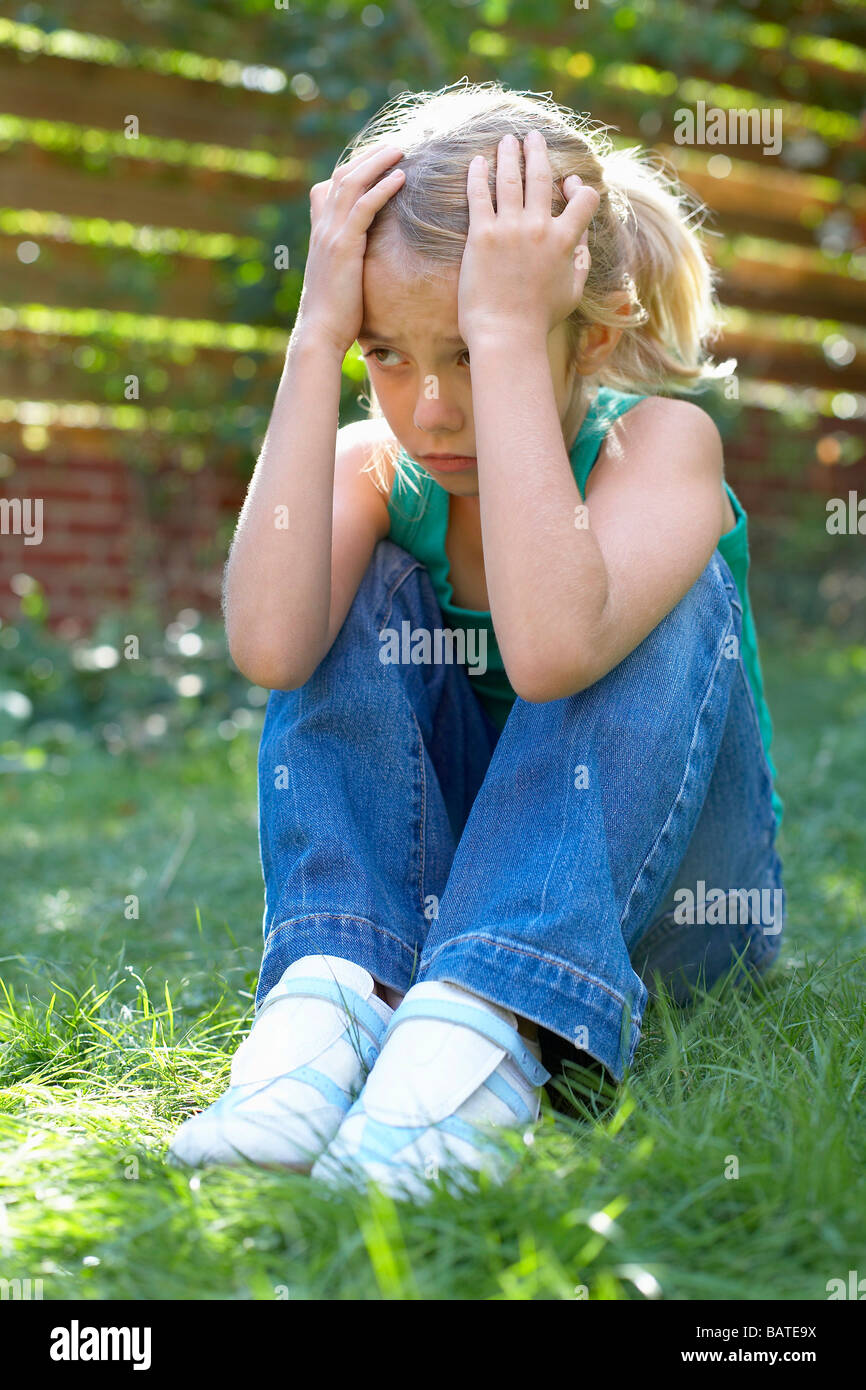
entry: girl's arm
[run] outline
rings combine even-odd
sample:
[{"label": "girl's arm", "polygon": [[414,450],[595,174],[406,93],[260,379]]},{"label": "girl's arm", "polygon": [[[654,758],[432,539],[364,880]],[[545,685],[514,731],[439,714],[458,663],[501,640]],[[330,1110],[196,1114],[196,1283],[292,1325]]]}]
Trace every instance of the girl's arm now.
[{"label": "girl's arm", "polygon": [[271,688],[293,688],[305,682],[324,656],[343,621],[383,524],[384,507],[367,476],[359,473],[363,452],[357,430],[337,435],[342,361],[360,329],[363,312],[362,279],[367,226],[405,177],[399,169],[369,187],[401,153],[387,145],[348,161],[326,182],[315,185],[310,193],[312,229],[302,297],[266,436],[238,522],[226,570],[224,602],[229,649],[235,663],[250,680]]},{"label": "girl's arm", "polygon": [[492,206],[485,160],[472,161],[467,183],[471,222],[458,286],[458,321],[470,354],[482,535],[490,607],[507,674],[517,693],[528,700],[547,701],[571,694],[597,681],[633,650],[690,588],[709,561],[723,528],[722,456],[718,434],[707,414],[691,404],[654,398],[636,406],[613,428],[587,489],[588,527],[574,525],[582,500],[572,474],[556,402],[547,347],[549,334],[578,304],[589,266],[588,255],[575,256],[599,197],[594,190],[566,180],[567,207],[559,217],[551,217],[552,178],[543,138],[535,131],[525,140],[526,190],[520,175],[517,142],[509,136],[498,147],[495,214]]},{"label": "girl's arm", "polygon": [[[331,527],[342,357],[337,350],[312,334],[292,333],[265,440],[239,518],[226,570],[224,600],[229,651],[236,665],[250,680],[270,688],[290,688],[322,645],[330,604]],[[315,402],[315,409],[303,408],[302,402]]]},{"label": "girl's arm", "polygon": [[585,514],[577,511],[584,501],[574,480],[555,401],[546,343],[532,345],[516,323],[508,343],[469,340],[478,465],[481,521],[489,602],[503,659],[510,682],[521,697],[534,702],[561,698],[590,686],[626,657],[679,601],[702,573],[723,531],[722,452],[718,431],[708,415],[692,403],[651,398],[633,407],[610,431],[587,488]]}]

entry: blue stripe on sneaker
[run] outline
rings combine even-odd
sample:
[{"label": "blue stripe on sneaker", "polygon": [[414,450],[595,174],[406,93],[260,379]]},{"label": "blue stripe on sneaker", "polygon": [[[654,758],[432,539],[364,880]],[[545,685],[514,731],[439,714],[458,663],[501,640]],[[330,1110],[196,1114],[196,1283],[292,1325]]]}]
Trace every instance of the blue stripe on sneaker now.
[{"label": "blue stripe on sneaker", "polygon": [[493,1146],[490,1138],[478,1127],[454,1116],[450,1116],[439,1122],[435,1127],[462,1140],[473,1147],[480,1153]]},{"label": "blue stripe on sneaker", "polygon": [[537,1086],[547,1083],[551,1075],[526,1046],[518,1031],[480,1008],[436,999],[423,999],[409,1000],[408,996],[395,1012],[385,1034],[385,1042],[400,1023],[414,1017],[454,1022],[470,1028],[486,1037],[507,1052],[530,1083]]},{"label": "blue stripe on sneaker", "polygon": [[350,1095],[337,1085],[333,1080],[323,1073],[310,1066],[302,1066],[289,1073],[282,1079],[298,1081],[315,1087],[327,1102],[343,1110],[347,1109],[351,1099]]},{"label": "blue stripe on sneaker", "polygon": [[517,1091],[495,1070],[486,1080],[484,1084],[492,1093],[512,1110],[517,1120],[522,1123],[531,1123],[533,1119],[532,1112]]},{"label": "blue stripe on sneaker", "polygon": [[[354,1162],[362,1165],[375,1163],[398,1171],[403,1170],[420,1171],[418,1161],[406,1162],[395,1156],[417,1141],[430,1131],[430,1126],[413,1128],[393,1126],[368,1118],[361,1137],[359,1148],[352,1156]],[[460,1140],[481,1154],[493,1147],[490,1139],[478,1127],[452,1116],[431,1127],[442,1131]]]},{"label": "blue stripe on sneaker", "polygon": [[391,1164],[393,1157],[399,1150],[412,1144],[427,1132],[428,1126],[413,1127],[400,1127],[377,1121],[367,1116],[360,1139],[359,1147],[353,1156],[357,1163],[382,1163]]},{"label": "blue stripe on sneaker", "polygon": [[312,997],[326,1000],[339,1006],[351,1014],[360,1026],[380,1045],[388,1025],[354,990],[337,982],[314,977],[298,977],[280,984],[275,994],[264,1002],[257,1017],[273,1004],[288,996]]},{"label": "blue stripe on sneaker", "polygon": [[265,1080],[256,1089],[245,1094],[239,1094],[244,1090],[242,1085],[232,1086],[208,1109],[214,1114],[234,1111],[238,1105],[247,1108],[262,1095],[275,1085],[285,1081],[295,1080],[314,1086],[327,1101],[343,1110],[348,1108],[351,1096],[323,1073],[308,1066],[301,1066],[291,1071]]}]

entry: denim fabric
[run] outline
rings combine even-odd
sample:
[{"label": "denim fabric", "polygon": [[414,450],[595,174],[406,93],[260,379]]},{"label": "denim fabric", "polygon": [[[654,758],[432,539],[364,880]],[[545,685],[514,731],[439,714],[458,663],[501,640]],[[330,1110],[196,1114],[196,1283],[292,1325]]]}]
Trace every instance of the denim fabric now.
[{"label": "denim fabric", "polygon": [[[679,1000],[731,970],[738,981],[765,969],[778,954],[785,911],[770,777],[752,695],[739,651],[743,612],[732,574],[718,550],[690,591],[634,651],[597,683],[573,696],[536,705],[517,697],[501,734],[485,714],[463,665],[384,664],[380,658],[382,629],[434,630],[445,626],[426,568],[390,540],[379,541],[348,616],[330,651],[301,689],[271,692],[259,752],[259,835],[265,890],[264,951],[257,1005],[291,962],[311,952],[344,956],[367,968],[382,983],[404,991],[417,980],[449,980],[515,1012],[597,1060],[620,1081],[639,1042],[642,1015],[657,972]],[[723,902],[721,923],[701,904],[714,892]],[[782,913],[759,914],[760,890]],[[731,891],[752,894],[739,909],[730,906]]]}]

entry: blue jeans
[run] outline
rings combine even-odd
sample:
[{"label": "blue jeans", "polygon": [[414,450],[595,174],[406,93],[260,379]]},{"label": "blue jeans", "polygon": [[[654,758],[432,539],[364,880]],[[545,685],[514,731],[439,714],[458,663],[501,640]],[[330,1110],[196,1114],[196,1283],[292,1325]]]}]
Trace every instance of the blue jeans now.
[{"label": "blue jeans", "polygon": [[418,980],[450,980],[538,1024],[558,1043],[596,1059],[619,1081],[632,1061],[648,996],[658,975],[681,1003],[728,971],[738,982],[765,969],[778,954],[785,910],[769,774],[753,699],[739,651],[742,609],[732,575],[718,551],[689,592],[634,651],[598,682],[574,695],[541,704],[517,698],[501,733],[483,710],[464,665],[382,663],[380,631],[447,627],[425,567],[391,540],[379,541],[348,616],[329,653],[302,688],[270,693],[259,753],[259,838],[265,887],[264,954],[256,998],[257,1006],[290,963],[309,953],[335,954],[361,964],[381,983],[403,991]]}]

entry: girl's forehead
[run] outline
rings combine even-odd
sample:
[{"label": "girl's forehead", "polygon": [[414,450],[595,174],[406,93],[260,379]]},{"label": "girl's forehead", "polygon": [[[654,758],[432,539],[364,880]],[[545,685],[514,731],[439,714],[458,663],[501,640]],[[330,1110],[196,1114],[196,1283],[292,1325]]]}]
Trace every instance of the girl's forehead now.
[{"label": "girl's forehead", "polygon": [[386,291],[395,296],[424,292],[431,296],[446,299],[452,295],[456,297],[460,265],[440,264],[401,252],[383,245],[367,252],[364,261],[364,282],[375,292]]},{"label": "girl's forehead", "polygon": [[376,333],[410,333],[416,337],[458,338],[457,321],[457,292],[459,268],[436,267],[436,273],[429,277],[420,273],[418,269],[393,258],[375,255],[365,258],[363,291],[365,315],[364,328]]}]

